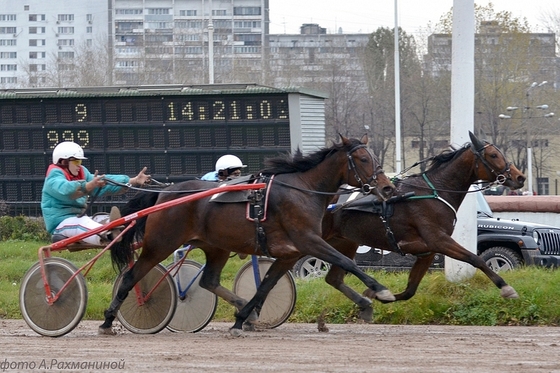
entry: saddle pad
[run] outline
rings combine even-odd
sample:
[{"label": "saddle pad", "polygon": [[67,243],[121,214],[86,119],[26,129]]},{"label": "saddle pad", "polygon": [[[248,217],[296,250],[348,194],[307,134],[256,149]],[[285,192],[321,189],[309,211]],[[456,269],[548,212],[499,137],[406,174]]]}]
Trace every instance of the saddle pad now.
[{"label": "saddle pad", "polygon": [[375,195],[370,194],[364,195],[360,192],[354,192],[354,193],[342,195],[339,198],[334,211],[340,209],[366,212],[376,214],[382,214],[385,216],[393,216],[394,206],[393,204],[386,204]]},{"label": "saddle pad", "polygon": [[[243,190],[241,191],[233,191],[215,194],[210,198],[210,202],[225,203],[238,203],[245,202],[249,201],[252,190]],[[218,187],[223,187],[227,185],[247,184],[252,181],[256,179],[254,175],[246,175],[230,180],[225,181],[220,183]]]}]

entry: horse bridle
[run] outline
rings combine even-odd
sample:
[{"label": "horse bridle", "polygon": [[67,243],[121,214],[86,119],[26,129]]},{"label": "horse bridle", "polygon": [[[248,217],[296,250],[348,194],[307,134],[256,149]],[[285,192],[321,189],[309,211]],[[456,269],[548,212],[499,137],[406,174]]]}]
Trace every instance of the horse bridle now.
[{"label": "horse bridle", "polygon": [[[359,144],[350,149],[347,153],[347,157],[349,170],[354,171],[354,177],[361,187],[361,189],[364,194],[368,194],[377,187],[377,175],[378,175],[384,172],[377,158],[369,150],[365,144]],[[351,154],[361,148],[365,148],[372,159],[373,167],[374,168],[372,176],[364,183],[361,178],[357,169],[355,162],[354,162]],[[370,184],[374,181],[374,185]]]},{"label": "horse bridle", "polygon": [[511,169],[512,162],[508,162],[504,154],[498,148],[494,147],[502,156],[506,164],[503,170],[496,172],[486,160],[484,157],[484,153],[486,148],[493,145],[487,142],[482,148],[478,149],[474,149],[474,144],[471,143],[471,149],[477,157],[477,161],[474,167],[478,168],[478,161],[480,161],[489,173],[494,174],[496,177],[495,182],[501,185],[503,185],[508,179],[512,180]]}]

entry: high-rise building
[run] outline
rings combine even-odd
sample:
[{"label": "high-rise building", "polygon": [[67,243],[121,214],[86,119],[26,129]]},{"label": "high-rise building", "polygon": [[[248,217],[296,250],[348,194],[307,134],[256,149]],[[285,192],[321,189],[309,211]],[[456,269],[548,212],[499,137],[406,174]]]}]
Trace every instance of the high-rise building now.
[{"label": "high-rise building", "polygon": [[[30,0],[23,3],[18,0],[4,0],[5,6],[0,14],[0,88],[48,86],[140,84],[232,82],[232,76],[237,81],[261,81],[263,52],[262,45],[268,30],[268,0],[59,0],[52,2]],[[83,75],[96,75],[104,76],[84,80]],[[212,48],[208,44],[209,37],[213,39]]]},{"label": "high-rise building", "polygon": [[3,7],[0,14],[0,87],[9,88],[17,87],[40,86],[55,83],[51,79],[57,75],[71,72],[74,68],[74,61],[77,50],[93,46],[94,39],[107,33],[108,14],[107,9],[107,0],[60,0],[49,2],[38,0],[32,0],[23,2],[16,0],[3,1]]}]

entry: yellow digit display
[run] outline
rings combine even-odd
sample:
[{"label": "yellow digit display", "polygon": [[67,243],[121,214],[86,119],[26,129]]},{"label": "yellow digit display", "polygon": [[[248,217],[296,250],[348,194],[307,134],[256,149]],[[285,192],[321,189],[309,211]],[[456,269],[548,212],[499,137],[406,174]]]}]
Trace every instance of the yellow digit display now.
[{"label": "yellow digit display", "polygon": [[75,108],[76,116],[76,120],[79,122],[84,122],[87,120],[88,116],[87,108],[85,104],[81,103],[77,104],[76,104]]}]

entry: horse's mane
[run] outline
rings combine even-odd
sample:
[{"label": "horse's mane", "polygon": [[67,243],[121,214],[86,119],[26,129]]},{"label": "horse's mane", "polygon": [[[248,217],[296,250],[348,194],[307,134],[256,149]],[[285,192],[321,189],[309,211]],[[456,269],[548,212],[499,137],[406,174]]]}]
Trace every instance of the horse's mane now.
[{"label": "horse's mane", "polygon": [[449,162],[459,156],[468,149],[470,149],[471,143],[467,143],[460,148],[455,150],[453,149],[448,149],[443,151],[439,154],[433,157],[430,162],[426,171],[427,172],[432,171],[440,167],[444,164]]},{"label": "horse's mane", "polygon": [[259,172],[264,175],[269,175],[286,173],[303,172],[307,171],[315,167],[322,162],[329,156],[334,153],[343,150],[349,150],[354,147],[361,144],[359,140],[351,138],[349,140],[350,144],[345,146],[343,143],[335,144],[330,147],[326,147],[308,155],[304,156],[299,148],[293,154],[287,153],[282,154],[276,157],[268,158],[264,160],[265,168]]}]

